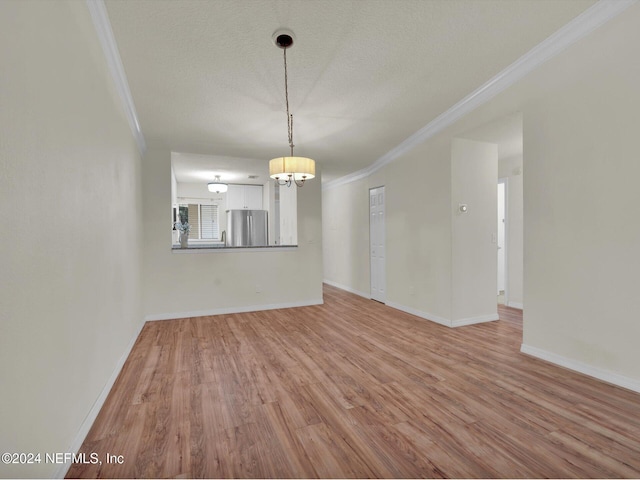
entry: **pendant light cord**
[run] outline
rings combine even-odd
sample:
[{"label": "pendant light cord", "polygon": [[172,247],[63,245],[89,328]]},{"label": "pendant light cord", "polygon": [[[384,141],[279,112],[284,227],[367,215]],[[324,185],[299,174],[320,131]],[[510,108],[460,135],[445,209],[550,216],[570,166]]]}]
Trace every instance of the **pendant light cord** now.
[{"label": "pendant light cord", "polygon": [[293,150],[294,146],[293,141],[293,116],[290,112],[289,108],[288,89],[288,76],[287,67],[286,54],[287,48],[283,48],[284,54],[284,61],[285,83],[285,95],[287,116],[288,128],[288,140],[290,148],[291,153],[291,157],[293,157]]}]

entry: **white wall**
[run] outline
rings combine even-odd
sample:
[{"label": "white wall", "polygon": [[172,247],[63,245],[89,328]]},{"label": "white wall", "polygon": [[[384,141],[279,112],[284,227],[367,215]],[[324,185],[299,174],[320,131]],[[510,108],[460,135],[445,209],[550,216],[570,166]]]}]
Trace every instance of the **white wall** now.
[{"label": "white wall", "polygon": [[[171,182],[172,202],[171,200],[172,205],[177,205],[178,185],[173,166],[171,168]],[[176,221],[178,220],[177,218]]]},{"label": "white wall", "polygon": [[79,446],[91,421],[92,408],[126,354],[142,323],[140,275],[141,266],[140,251],[141,245],[140,156],[108,73],[85,2],[61,1],[51,2],[0,2],[0,224],[0,273],[0,452],[41,452],[42,463],[34,465],[0,465],[0,477],[49,477],[64,473],[66,467],[44,462],[44,452],[69,452]]},{"label": "white wall", "polygon": [[451,320],[451,141],[444,135],[437,140],[417,147],[399,161],[362,180],[323,191],[324,253],[324,273],[326,282],[370,298],[369,253],[369,188],[385,185],[386,247],[386,300],[388,305],[448,324]]},{"label": "white wall", "polygon": [[[453,326],[497,319],[497,237],[497,181],[498,149],[496,144],[458,138],[452,140],[451,165],[451,207],[452,239],[451,256],[452,268],[451,318]],[[463,213],[458,209],[460,204],[467,204],[467,212]]]},{"label": "white wall", "polygon": [[[497,145],[461,139],[452,140],[450,134],[444,134],[412,150],[402,159],[359,181],[328,189],[323,192],[324,246],[324,269],[326,282],[370,298],[368,188],[384,185],[386,194],[386,297],[388,305],[449,326],[497,319],[495,287],[497,271],[495,245],[491,243],[491,232],[496,232]],[[463,218],[457,215],[458,202],[468,203],[473,211]]]},{"label": "white wall", "polygon": [[461,137],[498,144],[498,178],[507,178],[507,202],[506,261],[507,267],[505,299],[510,306],[522,309],[523,305],[523,150],[522,142],[523,130],[522,113],[509,111],[507,115],[501,116],[464,133]]},{"label": "white wall", "polygon": [[287,250],[264,249],[257,251],[234,251],[201,253],[187,252],[171,252],[171,228],[166,219],[171,207],[171,188],[170,175],[171,155],[169,151],[149,150],[143,159],[142,176],[143,186],[144,260],[144,314],[147,319],[171,318],[283,306],[314,304],[322,302],[321,192],[319,179],[305,183],[298,193],[298,248]]},{"label": "white wall", "polygon": [[632,387],[640,390],[640,320],[640,220],[640,149],[638,141],[640,122],[640,63],[637,56],[640,39],[640,4],[636,4],[587,38],[547,64],[531,79],[544,93],[528,103],[524,112],[525,275],[524,345],[537,354],[552,356],[557,360],[616,381],[616,375],[630,379]]},{"label": "white wall", "polygon": [[369,268],[368,184],[363,181],[350,184],[330,190],[324,190],[322,195],[323,249],[323,261],[324,281],[366,297],[370,295]]},{"label": "white wall", "polygon": [[[367,179],[323,191],[324,218],[328,218],[327,208],[340,207],[341,216],[333,225],[353,225],[351,233],[340,232],[345,238],[360,235],[367,221],[366,208],[359,205],[363,185],[389,184],[387,215],[397,219],[387,226],[387,237],[397,235],[387,243],[388,297],[405,306],[412,300],[406,292],[415,278],[428,272],[431,266],[419,261],[433,244],[416,239],[415,231],[434,231],[445,225],[437,220],[438,212],[449,208],[450,196],[442,185],[433,185],[431,179],[448,182],[433,154],[447,141],[500,118],[522,111],[524,129],[523,190],[524,216],[524,280],[523,284],[524,322],[523,351],[640,392],[640,324],[637,320],[640,309],[640,191],[637,180],[640,176],[640,148],[636,137],[640,119],[640,64],[637,60],[637,47],[640,43],[640,4],[635,4],[620,15],[555,57],[470,114]],[[325,271],[328,279],[362,288],[368,288],[362,278],[368,278],[368,268],[356,248],[343,249],[336,233],[325,232]],[[415,313],[430,312],[436,296],[446,297],[446,292],[437,290],[452,280],[443,267],[414,299]],[[429,204],[441,204],[431,213],[417,214],[412,203],[431,195]],[[438,258],[447,257],[446,247],[437,243]],[[395,191],[393,184],[404,186],[403,191]],[[416,178],[426,182],[421,187]]]},{"label": "white wall", "polygon": [[442,135],[433,141],[419,146],[410,152],[399,162],[382,169],[380,173],[386,180],[374,179],[372,183],[387,184],[385,211],[387,222],[386,234],[387,276],[387,304],[450,325],[451,313],[451,158],[451,139]]}]

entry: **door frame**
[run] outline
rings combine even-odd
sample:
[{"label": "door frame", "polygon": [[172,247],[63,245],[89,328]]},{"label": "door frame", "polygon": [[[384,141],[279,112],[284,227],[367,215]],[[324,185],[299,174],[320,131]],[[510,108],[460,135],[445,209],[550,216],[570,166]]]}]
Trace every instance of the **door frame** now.
[{"label": "door frame", "polygon": [[[385,304],[386,300],[386,257],[387,259],[386,251],[386,189],[384,185],[379,185],[374,187],[369,188],[368,194],[369,214],[369,256],[370,278],[370,297],[375,300]],[[382,188],[383,198],[382,210],[383,214],[383,221],[382,232],[384,247],[384,262],[383,266],[384,270],[383,276],[384,282],[383,299],[373,297],[373,289],[371,288],[373,277],[371,242],[372,244],[371,231],[372,224],[371,221],[371,203],[372,191],[376,190]]]},{"label": "door frame", "polygon": [[[508,287],[509,283],[508,266],[509,265],[508,258],[508,242],[509,238],[508,231],[509,220],[508,209],[509,205],[508,196],[509,188],[508,183],[509,177],[503,177],[498,179],[497,184],[504,184],[504,260],[504,305],[508,306],[509,298],[508,294],[509,290]],[[496,258],[496,264],[497,262],[497,256]]]}]

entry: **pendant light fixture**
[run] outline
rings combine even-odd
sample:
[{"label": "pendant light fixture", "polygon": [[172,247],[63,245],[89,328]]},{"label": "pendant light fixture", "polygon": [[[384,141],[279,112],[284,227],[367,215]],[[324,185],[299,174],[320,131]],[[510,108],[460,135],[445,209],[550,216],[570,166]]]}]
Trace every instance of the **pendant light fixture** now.
[{"label": "pendant light fixture", "polygon": [[214,177],[214,182],[208,183],[208,189],[210,192],[219,193],[223,193],[227,192],[228,188],[228,186],[226,183],[222,183],[219,176],[218,175]]},{"label": "pendant light fixture", "polygon": [[285,93],[288,133],[288,139],[290,150],[290,156],[279,157],[272,159],[269,163],[269,169],[270,177],[276,180],[277,185],[287,185],[289,188],[294,182],[297,187],[302,187],[305,181],[315,177],[315,161],[309,158],[294,156],[293,151],[294,146],[293,141],[293,116],[289,110],[287,60],[286,55],[287,49],[293,45],[294,41],[294,37],[293,32],[286,30],[278,30],[273,35],[273,40],[276,46],[284,50],[284,65]]}]

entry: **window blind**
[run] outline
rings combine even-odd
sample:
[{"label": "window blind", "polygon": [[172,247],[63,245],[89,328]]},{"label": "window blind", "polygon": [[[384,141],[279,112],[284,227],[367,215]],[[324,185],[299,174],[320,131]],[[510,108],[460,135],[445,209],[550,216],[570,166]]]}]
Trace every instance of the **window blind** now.
[{"label": "window blind", "polygon": [[206,239],[219,240],[220,236],[220,232],[218,218],[218,205],[200,205],[200,216],[201,238]]}]

